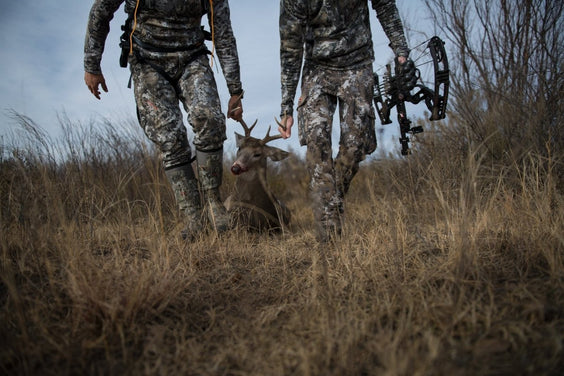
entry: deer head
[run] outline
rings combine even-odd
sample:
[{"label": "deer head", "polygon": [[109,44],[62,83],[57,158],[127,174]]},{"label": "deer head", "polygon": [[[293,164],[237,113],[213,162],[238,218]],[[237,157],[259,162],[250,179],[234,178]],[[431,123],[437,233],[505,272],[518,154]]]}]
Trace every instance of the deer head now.
[{"label": "deer head", "polygon": [[281,149],[266,145],[269,142],[283,137],[280,135],[270,135],[270,126],[264,139],[258,139],[251,136],[251,133],[257,122],[256,120],[250,128],[242,119],[240,122],[243,127],[245,132],[244,137],[236,132],[237,158],[231,168],[231,172],[235,175],[240,175],[246,172],[257,170],[265,170],[267,157],[274,161],[279,161],[288,157],[289,153]]}]

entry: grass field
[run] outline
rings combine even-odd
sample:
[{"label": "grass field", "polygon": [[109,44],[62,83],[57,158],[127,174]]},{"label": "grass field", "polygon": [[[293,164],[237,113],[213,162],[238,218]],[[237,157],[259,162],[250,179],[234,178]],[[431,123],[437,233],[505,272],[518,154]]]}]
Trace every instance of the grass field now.
[{"label": "grass field", "polygon": [[[205,234],[189,244],[180,238],[181,221],[155,154],[134,136],[115,134],[109,125],[100,131],[67,128],[62,150],[58,148],[32,124],[27,124],[24,146],[3,145],[0,164],[0,304],[0,373],[8,375],[529,375],[558,375],[564,373],[564,199],[555,172],[562,165],[532,154],[517,162],[496,166],[482,162],[478,149],[466,155],[421,153],[402,160],[365,161],[347,199],[343,237],[325,249],[316,245],[307,192],[307,175],[299,158],[289,159],[270,171],[271,188],[293,210],[293,226],[281,235],[255,234],[235,230],[223,235]],[[228,174],[222,192],[227,195],[234,182]]]}]

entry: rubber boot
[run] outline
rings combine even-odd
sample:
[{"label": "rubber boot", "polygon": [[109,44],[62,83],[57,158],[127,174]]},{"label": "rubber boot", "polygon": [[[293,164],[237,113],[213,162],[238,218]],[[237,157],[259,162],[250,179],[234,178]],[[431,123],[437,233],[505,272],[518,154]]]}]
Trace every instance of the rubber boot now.
[{"label": "rubber boot", "polygon": [[198,188],[198,183],[191,165],[189,163],[164,170],[171,185],[178,206],[185,218],[186,226],[183,232],[184,239],[193,239],[197,234],[201,232],[203,228],[202,221],[202,208],[200,194]]},{"label": "rubber boot", "polygon": [[227,231],[230,227],[230,218],[220,197],[219,187],[221,186],[223,169],[223,149],[210,152],[206,152],[197,150],[196,155],[198,166],[199,181],[202,192],[204,205],[204,209],[207,215],[208,220],[212,228],[219,233]]},{"label": "rubber boot", "polygon": [[342,230],[342,201],[332,182],[319,182],[311,187],[310,198],[312,203],[313,213],[315,223],[316,239],[321,243],[328,243],[340,237]]},{"label": "rubber boot", "polygon": [[315,215],[317,213],[314,213],[315,220],[316,240],[321,243],[328,243],[336,240],[340,238],[342,233],[342,219],[341,215],[337,209],[332,211],[321,216]]}]

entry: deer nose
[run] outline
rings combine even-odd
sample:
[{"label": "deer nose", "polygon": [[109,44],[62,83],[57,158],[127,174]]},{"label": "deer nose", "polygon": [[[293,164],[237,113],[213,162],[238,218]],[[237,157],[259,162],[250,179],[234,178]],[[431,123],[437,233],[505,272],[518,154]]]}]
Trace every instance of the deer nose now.
[{"label": "deer nose", "polygon": [[242,172],[242,168],[237,164],[233,164],[231,168],[231,172],[235,175],[238,175]]}]

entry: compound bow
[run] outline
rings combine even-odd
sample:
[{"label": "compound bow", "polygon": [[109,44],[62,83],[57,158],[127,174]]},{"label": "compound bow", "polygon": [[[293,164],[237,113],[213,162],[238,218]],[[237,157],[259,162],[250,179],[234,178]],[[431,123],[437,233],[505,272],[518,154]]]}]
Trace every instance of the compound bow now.
[{"label": "compound bow", "polygon": [[[382,124],[390,124],[390,110],[397,105],[397,113],[401,136],[399,140],[402,147],[401,154],[406,155],[410,154],[408,133],[414,134],[423,132],[423,128],[419,126],[412,127],[411,123],[406,114],[405,101],[416,104],[424,100],[431,114],[429,120],[434,121],[444,119],[448,97],[449,85],[449,67],[443,40],[434,35],[429,41],[427,47],[432,58],[434,69],[434,89],[429,88],[422,83],[408,89],[402,87],[401,78],[396,69],[396,75],[392,76],[390,64],[386,65],[387,71],[384,75],[381,84],[377,73],[374,73],[374,102]],[[418,68],[416,72],[418,80],[422,82]]]}]

